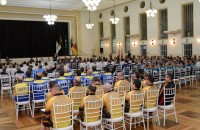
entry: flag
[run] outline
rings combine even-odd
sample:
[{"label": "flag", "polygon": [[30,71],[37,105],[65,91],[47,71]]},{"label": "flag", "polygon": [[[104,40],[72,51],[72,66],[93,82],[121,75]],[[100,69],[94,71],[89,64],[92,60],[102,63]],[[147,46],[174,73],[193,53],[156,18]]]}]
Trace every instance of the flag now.
[{"label": "flag", "polygon": [[78,54],[78,53],[76,42],[74,45],[73,40],[71,37],[71,50],[73,55],[77,56]]},{"label": "flag", "polygon": [[66,35],[65,36],[65,49],[67,55],[68,49],[68,43]]},{"label": "flag", "polygon": [[57,55],[58,53],[62,47],[61,48],[62,40],[61,35],[59,41],[60,42],[56,41],[56,51]]}]

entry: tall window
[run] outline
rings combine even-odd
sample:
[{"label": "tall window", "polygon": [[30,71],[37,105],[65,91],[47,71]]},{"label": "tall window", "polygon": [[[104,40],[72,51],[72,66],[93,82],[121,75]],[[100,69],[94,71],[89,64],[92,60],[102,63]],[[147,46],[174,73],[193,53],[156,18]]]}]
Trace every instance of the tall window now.
[{"label": "tall window", "polygon": [[168,37],[168,35],[163,33],[165,32],[163,31],[167,31],[168,29],[168,14],[167,9],[162,9],[164,10],[160,10],[159,13],[159,32],[160,30],[159,34],[159,38],[162,39],[167,39]]},{"label": "tall window", "polygon": [[193,35],[193,3],[189,4],[183,5],[183,36],[186,37],[192,37]]},{"label": "tall window", "polygon": [[146,13],[142,13],[144,14],[140,14],[140,32],[141,40],[147,40],[147,17]]},{"label": "tall window", "polygon": [[127,54],[129,50],[130,52],[130,17],[125,17],[124,20],[124,27],[125,41],[125,51]]},{"label": "tall window", "polygon": [[111,24],[111,33],[112,47],[112,53],[115,54],[116,54],[116,25],[115,24]]},{"label": "tall window", "polygon": [[184,44],[184,56],[192,56],[192,44]]},{"label": "tall window", "polygon": [[167,56],[167,45],[160,45],[160,52],[161,56]]},{"label": "tall window", "polygon": [[104,48],[104,42],[103,37],[104,39],[103,26],[103,22],[100,22],[99,25],[99,30],[100,44],[100,48]]}]

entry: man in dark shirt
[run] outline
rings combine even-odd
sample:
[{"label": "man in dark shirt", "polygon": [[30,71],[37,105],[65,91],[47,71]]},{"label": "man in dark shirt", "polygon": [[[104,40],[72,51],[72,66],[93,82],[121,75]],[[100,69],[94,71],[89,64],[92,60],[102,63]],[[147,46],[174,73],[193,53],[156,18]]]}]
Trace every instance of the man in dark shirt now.
[{"label": "man in dark shirt", "polygon": [[17,71],[15,72],[15,76],[17,74],[21,74],[25,72],[21,71],[21,70],[20,66],[17,66]]}]

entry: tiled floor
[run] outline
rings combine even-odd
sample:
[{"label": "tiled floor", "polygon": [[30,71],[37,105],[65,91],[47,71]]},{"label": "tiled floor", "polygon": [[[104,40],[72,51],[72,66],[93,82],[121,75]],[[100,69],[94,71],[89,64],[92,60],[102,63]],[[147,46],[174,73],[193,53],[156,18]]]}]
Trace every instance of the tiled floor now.
[{"label": "tiled floor", "polygon": [[[193,88],[189,87],[182,87],[181,89],[177,88],[176,110],[177,111],[178,119],[178,123],[176,123],[173,115],[172,115],[167,118],[167,122],[165,127],[162,126],[163,122],[163,119],[160,115],[161,126],[157,126],[154,119],[150,124],[150,129],[153,130],[166,130],[164,129],[171,130],[200,130],[200,83],[197,84],[199,85],[194,85]],[[25,112],[21,112],[19,115],[19,119],[16,119],[15,114],[15,107],[13,102],[8,96],[3,99],[3,101],[0,101],[0,130],[39,130],[40,128],[40,121],[42,117],[41,113],[36,114],[36,118],[33,118]],[[75,130],[79,130],[79,125],[77,122],[74,127]],[[143,130],[143,127],[137,126],[136,130]],[[126,129],[129,129],[128,125]]]}]

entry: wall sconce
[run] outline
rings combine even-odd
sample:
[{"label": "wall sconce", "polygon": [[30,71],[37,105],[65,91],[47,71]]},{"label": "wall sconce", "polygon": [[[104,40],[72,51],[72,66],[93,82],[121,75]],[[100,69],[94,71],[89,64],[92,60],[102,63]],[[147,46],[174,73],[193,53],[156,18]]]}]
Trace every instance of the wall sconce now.
[{"label": "wall sconce", "polygon": [[171,43],[175,44],[176,43],[176,39],[174,38],[175,39],[171,39]]},{"label": "wall sconce", "polygon": [[135,46],[137,43],[135,40],[132,44]]},{"label": "wall sconce", "polygon": [[153,40],[150,42],[153,46],[155,44],[155,40]]},{"label": "wall sconce", "polygon": [[105,44],[106,49],[109,45],[108,43],[105,43]]},{"label": "wall sconce", "polygon": [[116,44],[118,45],[119,48],[121,45],[121,43]]},{"label": "wall sconce", "polygon": [[197,38],[197,41],[200,42],[200,38]]}]

